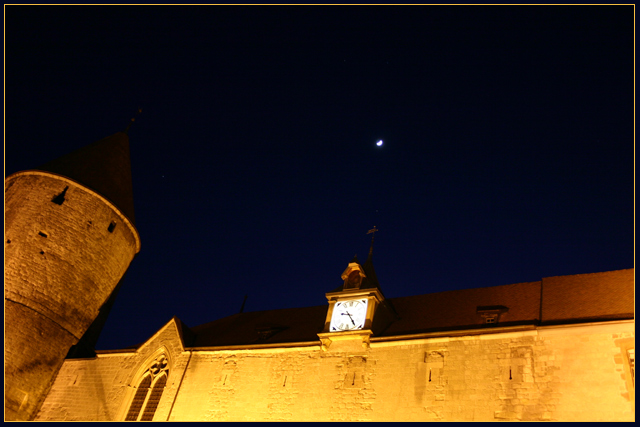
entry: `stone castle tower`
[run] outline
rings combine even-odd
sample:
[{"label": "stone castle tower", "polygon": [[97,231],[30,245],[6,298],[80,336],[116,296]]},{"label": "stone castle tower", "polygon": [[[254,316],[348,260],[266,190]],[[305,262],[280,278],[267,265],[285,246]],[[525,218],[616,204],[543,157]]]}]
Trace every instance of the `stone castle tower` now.
[{"label": "stone castle tower", "polygon": [[33,420],[67,354],[84,337],[95,341],[100,328],[94,321],[99,317],[104,320],[112,296],[133,258],[140,251],[140,239],[135,227],[128,137],[125,132],[119,132],[33,170],[21,171],[7,177],[5,181],[5,420]]}]

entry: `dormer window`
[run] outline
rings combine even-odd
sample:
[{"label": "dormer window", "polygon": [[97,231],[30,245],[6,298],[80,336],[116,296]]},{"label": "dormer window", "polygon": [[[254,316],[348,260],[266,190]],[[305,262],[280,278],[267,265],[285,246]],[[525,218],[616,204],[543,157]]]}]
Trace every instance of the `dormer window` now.
[{"label": "dormer window", "polygon": [[484,316],[483,316],[485,320],[485,323],[490,324],[497,323],[498,317],[498,315],[496,314],[490,315],[492,314]]},{"label": "dormer window", "polygon": [[502,306],[477,306],[477,314],[483,319],[483,323],[486,324],[493,325],[498,323],[503,315],[509,311],[508,307]]},{"label": "dormer window", "polygon": [[264,326],[257,326],[254,330],[258,333],[259,341],[263,341],[268,339],[279,332],[283,331],[288,327],[269,325]]}]

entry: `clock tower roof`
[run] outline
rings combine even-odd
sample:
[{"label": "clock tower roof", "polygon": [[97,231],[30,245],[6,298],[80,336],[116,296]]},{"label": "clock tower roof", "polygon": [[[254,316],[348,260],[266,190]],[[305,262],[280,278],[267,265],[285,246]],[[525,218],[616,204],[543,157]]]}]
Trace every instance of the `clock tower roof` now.
[{"label": "clock tower roof", "polygon": [[[359,287],[360,290],[368,289],[372,289],[376,288],[382,293],[379,282],[376,275],[372,260],[372,255],[371,250],[367,259],[363,265],[361,265],[356,255],[353,259],[349,264],[350,268],[351,267],[359,268],[363,273],[362,281]],[[331,291],[330,293],[341,292],[345,290],[345,282],[338,287]],[[349,266],[347,269],[344,274],[348,274]]]},{"label": "clock tower roof", "polygon": [[[363,266],[359,261],[356,254],[342,275],[344,281],[342,285],[330,292],[331,293],[341,292],[353,289],[363,290],[370,289],[377,289],[380,294],[384,299],[380,286],[373,264],[372,258],[375,233],[379,230],[375,227],[366,234],[372,234],[371,246],[370,247],[367,259]],[[348,277],[353,275],[351,274],[358,270],[360,278],[349,279]]]}]

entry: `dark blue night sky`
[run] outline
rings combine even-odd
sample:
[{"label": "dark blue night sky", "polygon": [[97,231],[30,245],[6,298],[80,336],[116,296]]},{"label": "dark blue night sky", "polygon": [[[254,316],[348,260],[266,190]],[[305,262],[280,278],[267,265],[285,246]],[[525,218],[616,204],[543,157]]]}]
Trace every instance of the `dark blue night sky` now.
[{"label": "dark blue night sky", "polygon": [[136,222],[142,242],[98,344],[99,349],[123,348],[146,340],[175,315],[191,327],[238,312],[247,293],[246,311],[324,305],[326,293],[340,285],[340,275],[355,253],[364,261],[371,241],[367,231],[377,225],[373,262],[386,298],[541,280],[545,277],[615,270],[634,267],[634,7],[630,6],[241,6],[5,6],[5,173],[34,167],[123,129],[139,107],[143,110],[130,131]]}]

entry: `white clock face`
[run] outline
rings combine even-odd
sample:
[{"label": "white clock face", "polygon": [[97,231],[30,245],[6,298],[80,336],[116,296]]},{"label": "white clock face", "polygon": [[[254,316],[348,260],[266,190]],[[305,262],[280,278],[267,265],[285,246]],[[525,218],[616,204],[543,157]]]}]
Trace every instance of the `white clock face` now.
[{"label": "white clock face", "polygon": [[367,305],[368,301],[367,299],[359,299],[353,300],[340,301],[335,304],[330,325],[330,332],[340,331],[358,330],[363,328],[366,318]]}]

